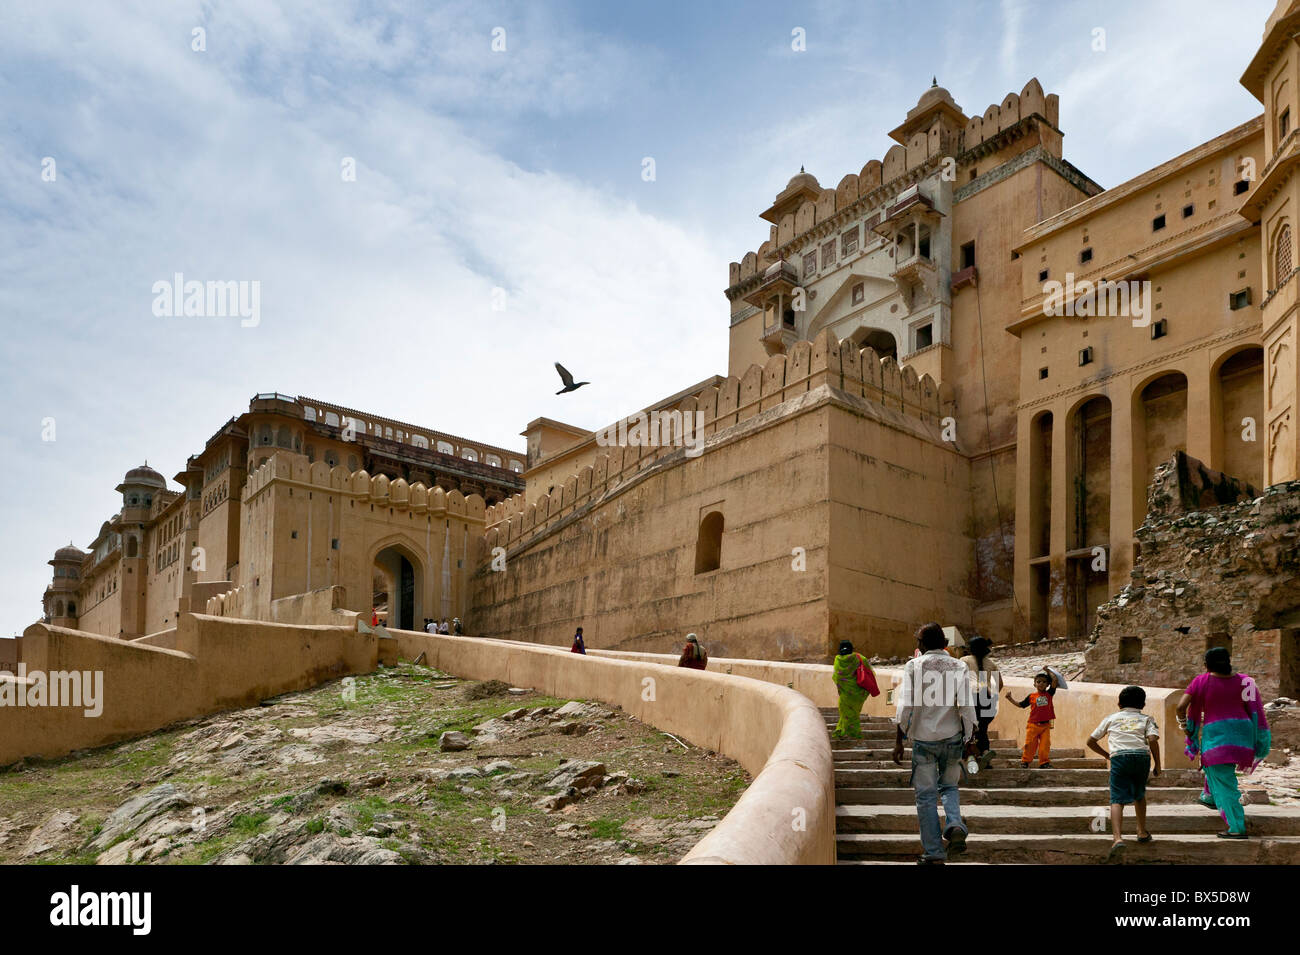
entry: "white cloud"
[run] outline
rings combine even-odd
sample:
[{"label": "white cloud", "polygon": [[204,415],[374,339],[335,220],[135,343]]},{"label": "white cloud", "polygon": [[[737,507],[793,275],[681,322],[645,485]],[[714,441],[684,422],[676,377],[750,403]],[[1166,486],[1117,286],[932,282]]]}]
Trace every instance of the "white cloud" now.
[{"label": "white cloud", "polygon": [[[724,253],[707,240],[553,170],[526,170],[494,153],[458,114],[473,103],[503,116],[581,110],[616,86],[612,43],[560,36],[538,44],[539,16],[508,35],[513,63],[500,71],[454,38],[430,52],[435,22],[416,23],[412,42],[381,15],[360,25],[340,7],[312,5],[312,18],[250,3],[220,10],[208,24],[208,54],[192,53],[183,15],[168,24],[99,10],[33,18],[23,38],[0,41],[0,56],[13,63],[49,61],[41,78],[5,76],[5,87],[24,86],[29,100],[12,132],[0,133],[5,174],[0,205],[18,212],[22,235],[2,240],[7,351],[17,370],[2,387],[13,418],[0,439],[6,460],[25,463],[0,481],[4,524],[23,544],[0,555],[3,629],[19,629],[36,617],[52,551],[70,538],[83,547],[119,504],[112,489],[126,469],[145,459],[168,476],[255,392],[272,389],[307,394],[522,450],[521,427],[539,413],[594,427],[725,367]],[[151,285],[177,272],[190,278],[259,280],[262,291],[260,326],[240,329],[238,319],[154,318]],[[594,384],[559,399],[555,359]],[[59,158],[59,181],[41,183],[38,158],[49,150]],[[427,52],[443,65],[415,76],[382,74],[414,68]],[[56,417],[57,442],[41,443],[39,421]],[[357,182],[341,181],[340,160],[357,158]],[[493,286],[509,290],[505,312],[490,309]]]}]

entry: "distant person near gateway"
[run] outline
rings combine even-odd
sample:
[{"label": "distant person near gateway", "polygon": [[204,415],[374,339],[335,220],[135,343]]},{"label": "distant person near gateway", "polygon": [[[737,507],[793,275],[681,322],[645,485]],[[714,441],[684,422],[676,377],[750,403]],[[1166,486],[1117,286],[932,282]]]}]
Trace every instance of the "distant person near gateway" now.
[{"label": "distant person near gateway", "polygon": [[463,631],[462,623],[459,617],[455,617],[452,622],[452,633],[456,635],[462,635]]},{"label": "distant person near gateway", "polygon": [[576,629],[571,648],[571,652],[585,655],[586,652],[582,626]]},{"label": "distant person near gateway", "polygon": [[432,618],[426,618],[424,629],[426,633],[437,633],[437,628],[435,622]]},{"label": "distant person near gateway", "polygon": [[[940,624],[930,622],[918,629],[917,638],[920,654],[905,663],[898,696],[896,740],[892,760],[902,766],[904,741],[912,740],[911,783],[914,790],[923,852],[917,864],[945,864],[948,853],[959,854],[966,850],[967,827],[960,814],[959,783],[964,752],[974,756],[977,721],[967,666],[947,652],[947,639]],[[941,831],[937,805],[941,799],[944,811],[944,827]]]},{"label": "distant person near gateway", "polygon": [[708,656],[705,648],[700,645],[696,634],[692,633],[687,636],[685,645],[677,666],[702,670],[706,669]]}]

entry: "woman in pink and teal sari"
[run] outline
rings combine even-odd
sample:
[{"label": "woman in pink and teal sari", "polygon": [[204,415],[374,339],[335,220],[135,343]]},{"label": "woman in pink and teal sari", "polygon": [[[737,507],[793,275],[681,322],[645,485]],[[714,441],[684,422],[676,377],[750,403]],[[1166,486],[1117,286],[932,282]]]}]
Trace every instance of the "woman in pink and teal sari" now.
[{"label": "woman in pink and teal sari", "polygon": [[1179,724],[1185,731],[1187,739],[1186,753],[1192,761],[1199,757],[1206,783],[1200,801],[1219,810],[1228,828],[1219,838],[1246,839],[1245,815],[1235,774],[1238,769],[1248,773],[1269,753],[1271,736],[1257,685],[1250,676],[1232,671],[1229,650],[1216,646],[1205,653],[1206,672],[1193,679],[1176,707]]}]

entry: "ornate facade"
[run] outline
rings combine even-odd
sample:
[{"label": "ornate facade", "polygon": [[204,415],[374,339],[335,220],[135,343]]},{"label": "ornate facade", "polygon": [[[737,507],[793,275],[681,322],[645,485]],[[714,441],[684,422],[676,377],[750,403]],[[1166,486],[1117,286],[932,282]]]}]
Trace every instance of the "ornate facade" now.
[{"label": "ornate facade", "polygon": [[[115,637],[132,638],[174,627],[178,612],[204,609],[207,598],[239,588],[254,614],[268,614],[270,601],[309,590],[343,585],[347,606],[366,611],[378,593],[383,603],[392,595],[392,614],[442,616],[461,611],[465,598],[456,590],[467,562],[462,552],[455,556],[455,574],[449,571],[452,518],[475,511],[472,502],[499,502],[523,486],[524,454],[310,398],[267,393],[254,396],[247,412],[227,420],[173,478],[183,490],[169,490],[164,475],[146,465],[130,470],[116,490],[122,494],[122,509],[102,525],[87,553],[71,545],[59,549],[51,561],[54,577],[44,596],[44,622]],[[394,534],[379,528],[340,532],[341,514],[313,521],[291,501],[294,493],[283,478],[253,495],[248,482],[277,455],[294,461],[307,486],[309,473],[324,487],[326,503],[348,495],[354,515],[357,503],[351,496],[358,477],[365,485],[366,513],[372,513],[370,481],[407,487],[410,499],[436,500],[432,511],[426,503],[419,513],[430,532]],[[443,516],[438,553],[433,553],[431,528],[436,514]],[[368,536],[392,538],[391,547],[371,554]],[[331,475],[347,474],[345,494],[332,494]],[[401,517],[410,525],[415,515],[404,499]],[[385,505],[378,513],[393,518],[395,510]],[[309,488],[303,500],[315,499]]]}]

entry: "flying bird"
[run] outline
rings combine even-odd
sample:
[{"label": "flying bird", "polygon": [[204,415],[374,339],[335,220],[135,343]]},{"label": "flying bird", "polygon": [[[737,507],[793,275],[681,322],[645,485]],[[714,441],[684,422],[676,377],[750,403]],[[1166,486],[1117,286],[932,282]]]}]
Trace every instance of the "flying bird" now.
[{"label": "flying bird", "polygon": [[581,387],[591,383],[586,381],[575,383],[572,374],[563,366],[556,361],[555,367],[563,382],[564,386],[561,390],[556,392],[557,395],[574,391]]}]

